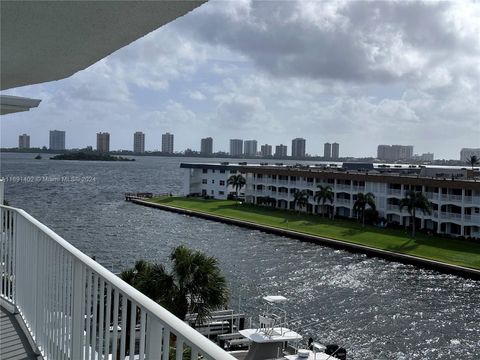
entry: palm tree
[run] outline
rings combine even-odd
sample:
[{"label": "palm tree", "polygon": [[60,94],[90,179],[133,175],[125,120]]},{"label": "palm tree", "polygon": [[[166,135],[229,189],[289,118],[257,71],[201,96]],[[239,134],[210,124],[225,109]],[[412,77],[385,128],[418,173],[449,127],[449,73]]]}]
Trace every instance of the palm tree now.
[{"label": "palm tree", "polygon": [[192,250],[184,246],[179,246],[172,251],[170,258],[173,262],[171,271],[167,272],[163,265],[151,263],[141,260],[136,263],[133,269],[129,269],[121,273],[121,278],[164,307],[183,321],[189,313],[197,313],[196,323],[201,323],[210,316],[211,312],[222,307],[227,304],[229,296],[228,286],[225,278],[222,274],[216,258],[208,256],[201,252]]},{"label": "palm tree", "polygon": [[466,162],[472,167],[472,171],[476,165],[479,164],[480,164],[480,159],[475,155],[471,155],[467,160]]},{"label": "palm tree", "polygon": [[376,209],[375,198],[374,194],[370,192],[369,192],[365,194],[364,193],[360,193],[356,194],[357,198],[353,206],[353,210],[357,212],[362,214],[362,224],[364,227],[365,223],[365,210],[367,205],[374,210]]},{"label": "palm tree", "polygon": [[334,195],[333,191],[331,187],[332,186],[326,186],[318,185],[318,190],[315,192],[314,199],[318,204],[322,201],[322,215],[326,214],[325,213],[325,204],[328,200],[329,201],[331,205],[333,203]]},{"label": "palm tree", "polygon": [[231,175],[227,181],[227,184],[232,186],[235,188],[236,194],[237,199],[238,197],[238,193],[241,188],[245,186],[246,182],[245,178],[240,174],[236,175]]},{"label": "palm tree", "polygon": [[297,204],[300,210],[308,204],[308,196],[309,198],[307,191],[305,190],[299,191],[301,190],[296,190],[294,194],[294,199],[293,204],[294,202],[294,208],[295,208]]},{"label": "palm tree", "polygon": [[424,194],[421,192],[417,192],[413,190],[408,190],[404,198],[400,200],[399,206],[401,212],[404,207],[406,207],[411,217],[412,229],[412,237],[416,236],[415,235],[415,223],[416,211],[417,209],[421,210],[425,214],[431,214],[431,204]]}]

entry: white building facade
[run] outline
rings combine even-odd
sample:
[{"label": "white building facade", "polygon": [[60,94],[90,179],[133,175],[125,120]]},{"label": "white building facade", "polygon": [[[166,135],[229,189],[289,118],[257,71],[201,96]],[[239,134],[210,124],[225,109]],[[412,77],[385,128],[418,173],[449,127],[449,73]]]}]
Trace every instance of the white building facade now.
[{"label": "white building facade", "polygon": [[337,169],[301,168],[282,166],[193,164],[182,164],[181,167],[188,169],[186,173],[184,194],[208,195],[220,199],[226,199],[229,193],[235,190],[226,187],[226,180],[233,174],[242,173],[247,181],[243,190],[246,202],[257,204],[266,198],[273,198],[277,208],[295,210],[294,197],[295,192],[305,190],[308,195],[308,205],[300,210],[310,213],[319,214],[326,210],[313,198],[319,185],[331,187],[334,194],[333,204],[326,202],[328,214],[340,217],[354,218],[358,215],[352,210],[358,193],[373,193],[375,197],[376,209],[381,217],[385,218],[388,223],[409,227],[412,218],[406,209],[400,210],[399,202],[408,190],[421,191],[431,202],[432,210],[431,214],[424,214],[418,210],[416,216],[416,228],[426,229],[434,233],[468,237],[480,239],[480,178],[471,178],[472,172],[463,172],[460,178],[460,173],[446,177],[435,177],[435,169],[424,172],[419,169],[417,173],[401,174],[376,171],[342,171]]},{"label": "white building facade", "polygon": [[[245,176],[241,171],[242,166],[238,165],[231,165],[227,163],[217,164],[182,163],[180,167],[184,169],[185,173],[183,195],[186,196],[206,196],[213,197],[217,199],[227,199],[229,194],[236,194],[236,189],[232,186],[228,184],[228,179],[233,175],[242,174]],[[245,194],[245,186],[237,193],[242,198]]]}]

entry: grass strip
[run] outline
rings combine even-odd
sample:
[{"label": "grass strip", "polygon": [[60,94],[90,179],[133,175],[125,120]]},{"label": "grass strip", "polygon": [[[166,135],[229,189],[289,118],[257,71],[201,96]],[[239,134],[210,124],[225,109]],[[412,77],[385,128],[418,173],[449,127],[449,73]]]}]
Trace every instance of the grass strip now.
[{"label": "grass strip", "polygon": [[480,243],[476,243],[418,233],[415,238],[410,238],[410,233],[402,229],[379,228],[367,225],[363,227],[360,223],[350,220],[338,219],[332,220],[316,215],[301,213],[246,204],[241,204],[235,201],[225,200],[206,200],[199,198],[173,197],[156,197],[148,201],[155,203],[162,204],[184,209],[200,211],[210,214],[232,218],[313,235],[335,239],[398,253],[411,255],[455,265],[463,266],[475,269],[480,269]]}]

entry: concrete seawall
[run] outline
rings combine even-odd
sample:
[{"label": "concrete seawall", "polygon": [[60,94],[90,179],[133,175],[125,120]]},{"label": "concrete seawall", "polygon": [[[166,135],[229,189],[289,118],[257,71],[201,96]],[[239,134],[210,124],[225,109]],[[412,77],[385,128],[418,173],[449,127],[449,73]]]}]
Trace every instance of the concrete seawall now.
[{"label": "concrete seawall", "polygon": [[186,215],[193,216],[205,219],[262,231],[273,234],[292,238],[338,249],[346,250],[351,252],[360,253],[385,259],[418,266],[424,268],[435,270],[443,273],[452,274],[473,279],[480,280],[480,270],[473,269],[418,257],[384,250],[319,236],[255,223],[222,216],[215,215],[199,211],[179,208],[167,205],[149,202],[139,199],[132,198],[128,201],[141,205]]}]

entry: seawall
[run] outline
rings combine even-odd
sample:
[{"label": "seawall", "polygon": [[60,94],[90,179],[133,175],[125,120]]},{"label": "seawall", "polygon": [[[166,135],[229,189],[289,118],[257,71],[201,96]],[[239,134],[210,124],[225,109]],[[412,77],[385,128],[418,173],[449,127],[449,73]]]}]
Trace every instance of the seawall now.
[{"label": "seawall", "polygon": [[177,213],[238,226],[246,228],[259,230],[264,232],[296,239],[347,251],[364,254],[398,262],[417,266],[438,271],[444,273],[456,275],[471,279],[480,280],[480,270],[470,268],[404,254],[389,251],[329,238],[270,226],[207,213],[200,211],[180,208],[162,204],[154,203],[131,197],[128,201],[141,205]]}]

